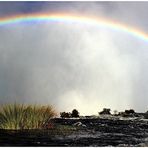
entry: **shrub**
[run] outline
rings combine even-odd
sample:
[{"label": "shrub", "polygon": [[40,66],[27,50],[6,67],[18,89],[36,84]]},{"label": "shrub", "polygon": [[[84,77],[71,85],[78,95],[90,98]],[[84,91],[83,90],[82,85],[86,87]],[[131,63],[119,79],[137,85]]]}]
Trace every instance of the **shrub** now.
[{"label": "shrub", "polygon": [[79,112],[75,109],[73,109],[71,116],[72,117],[79,117]]},{"label": "shrub", "polygon": [[0,128],[3,129],[33,129],[42,128],[44,123],[50,118],[56,115],[54,110],[53,110],[52,106],[40,106],[26,105],[14,104],[10,104],[8,105],[2,106],[0,112]]},{"label": "shrub", "polygon": [[125,113],[128,114],[134,114],[136,112],[132,109],[128,110],[125,110]]},{"label": "shrub", "polygon": [[111,113],[110,114],[111,109],[105,108],[104,107],[103,111],[99,112],[100,115],[110,115]]},{"label": "shrub", "polygon": [[71,117],[71,113],[65,112],[61,112],[60,115],[61,118],[70,118]]}]

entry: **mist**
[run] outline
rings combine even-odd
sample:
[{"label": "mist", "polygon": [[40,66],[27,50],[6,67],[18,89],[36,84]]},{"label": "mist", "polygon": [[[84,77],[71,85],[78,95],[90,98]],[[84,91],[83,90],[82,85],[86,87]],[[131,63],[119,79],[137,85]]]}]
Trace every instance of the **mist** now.
[{"label": "mist", "polygon": [[[33,104],[51,104],[58,112],[65,111],[72,111],[75,107],[82,114],[96,114],[105,107],[120,111],[131,108],[143,112],[147,111],[148,95],[147,91],[148,87],[147,83],[148,79],[147,60],[148,57],[147,52],[148,42],[146,42],[123,32],[112,30],[108,28],[89,25],[82,23],[46,22],[22,22],[15,24],[9,24],[4,26],[0,26],[0,104],[15,102]],[[85,14],[103,16],[107,18],[114,19],[122,23],[129,24],[143,30],[146,28],[147,21],[145,17],[148,6],[147,3],[138,5],[134,3],[112,2],[93,2],[89,3],[77,2],[44,2],[38,11],[34,8],[37,2],[34,2],[30,13],[36,12],[67,11],[81,15]],[[22,13],[22,7],[29,6],[29,3],[23,3],[12,6],[11,14],[15,10],[14,14]],[[4,15],[7,9],[2,11]],[[7,3],[6,9],[10,7]],[[140,7],[139,11],[137,12],[138,7]]]}]

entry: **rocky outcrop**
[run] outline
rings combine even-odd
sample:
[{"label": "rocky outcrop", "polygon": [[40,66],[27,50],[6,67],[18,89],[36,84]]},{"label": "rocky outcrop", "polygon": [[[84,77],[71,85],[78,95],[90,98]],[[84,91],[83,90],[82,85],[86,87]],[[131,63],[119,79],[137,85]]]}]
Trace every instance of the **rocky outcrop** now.
[{"label": "rocky outcrop", "polygon": [[43,130],[20,130],[16,131],[6,130],[0,130],[0,140],[1,146],[148,146],[148,120],[140,120],[132,119],[134,120],[108,119],[68,119],[57,118],[55,119],[50,120],[50,123],[53,123],[54,127],[53,129]]}]

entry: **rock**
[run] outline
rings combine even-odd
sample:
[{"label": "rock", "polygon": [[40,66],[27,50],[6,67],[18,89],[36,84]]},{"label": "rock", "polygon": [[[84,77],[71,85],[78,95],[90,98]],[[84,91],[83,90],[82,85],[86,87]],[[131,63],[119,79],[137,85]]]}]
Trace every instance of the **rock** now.
[{"label": "rock", "polygon": [[[48,124],[50,128],[41,130],[43,129],[36,130],[38,129],[30,130],[19,130],[15,131],[7,130],[0,130],[0,140],[1,146],[70,146],[77,146],[75,147],[82,146],[117,146],[122,146],[127,147],[132,146],[148,146],[148,120],[133,120],[133,118],[124,118],[123,120],[119,119],[114,120],[112,119],[104,119],[100,118],[96,119],[66,119],[56,118],[49,121]],[[60,125],[66,127],[61,129],[57,128]],[[54,127],[52,130],[50,123],[54,123]],[[75,128],[77,130],[72,130]],[[87,127],[88,128],[83,128],[83,127]]]},{"label": "rock", "polygon": [[82,127],[86,127],[86,125],[81,123],[82,122],[77,122],[72,125],[80,127],[81,126]]}]

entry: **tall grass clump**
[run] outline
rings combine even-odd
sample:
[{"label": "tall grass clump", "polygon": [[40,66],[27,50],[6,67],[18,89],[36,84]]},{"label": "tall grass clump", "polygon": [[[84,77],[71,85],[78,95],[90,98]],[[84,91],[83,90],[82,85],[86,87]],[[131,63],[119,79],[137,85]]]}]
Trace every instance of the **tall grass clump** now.
[{"label": "tall grass clump", "polygon": [[13,104],[11,104],[2,106],[0,109],[0,128],[3,129],[38,129],[42,128],[44,124],[45,124],[47,120],[55,116],[56,115],[54,110],[52,106],[46,106],[28,105],[15,104],[17,103]]}]

